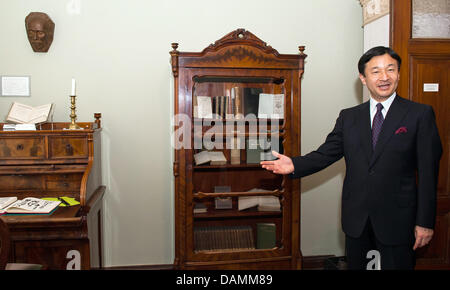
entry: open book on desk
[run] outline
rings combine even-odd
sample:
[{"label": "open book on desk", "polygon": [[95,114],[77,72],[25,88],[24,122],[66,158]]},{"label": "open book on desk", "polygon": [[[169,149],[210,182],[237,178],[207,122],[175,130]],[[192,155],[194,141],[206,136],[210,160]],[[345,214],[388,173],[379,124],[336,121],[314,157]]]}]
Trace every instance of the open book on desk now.
[{"label": "open book on desk", "polygon": [[37,198],[29,197],[22,200],[17,200],[11,204],[2,209],[0,209],[0,213],[11,214],[49,214],[53,212],[59,205],[62,201],[50,201]]},{"label": "open book on desk", "polygon": [[17,201],[17,197],[0,197],[0,212],[1,214],[2,210],[6,208],[10,205],[16,201]]},{"label": "open book on desk", "polygon": [[6,121],[9,122],[21,124],[36,124],[43,123],[48,121],[52,114],[53,105],[52,103],[35,107],[33,107],[19,103],[13,102],[6,118]]}]

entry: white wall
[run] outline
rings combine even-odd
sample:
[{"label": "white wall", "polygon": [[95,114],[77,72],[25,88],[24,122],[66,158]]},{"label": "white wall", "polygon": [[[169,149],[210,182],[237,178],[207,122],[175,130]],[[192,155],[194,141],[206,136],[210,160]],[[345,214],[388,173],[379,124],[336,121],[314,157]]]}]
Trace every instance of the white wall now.
[{"label": "white wall", "polygon": [[[389,43],[390,15],[388,14],[373,21],[364,26],[364,53],[371,48],[377,46],[384,46],[389,47]],[[364,101],[369,100],[369,92],[364,85],[363,93],[363,97]]]},{"label": "white wall", "polygon": [[[328,0],[281,0],[276,2],[265,0],[231,0],[223,2],[200,0],[182,1],[120,0],[80,0],[82,13],[73,15],[67,12],[66,5],[73,0],[64,0],[0,0],[0,75],[31,75],[31,98],[0,97],[0,117],[5,116],[12,101],[35,105],[51,102],[56,104],[55,121],[69,121],[69,95],[71,77],[77,78],[77,111],[80,121],[92,121],[94,112],[102,112],[104,182],[106,186],[104,232],[105,266],[164,264],[172,263],[174,257],[172,151],[171,147],[172,78],[169,62],[170,43],[179,42],[179,51],[199,51],[236,28],[247,28],[281,53],[298,53],[298,45],[305,45],[307,55],[302,93],[302,152],[306,153],[320,145],[331,130],[340,110],[361,103],[361,87],[358,80],[356,64],[363,49],[362,13],[359,2],[355,0],[338,1]],[[321,172],[303,179],[301,247],[304,255],[327,254],[343,255],[343,237],[340,225],[340,201],[344,164],[340,162]],[[25,15],[33,11],[46,12],[56,24],[54,41],[48,53],[34,53],[27,40],[24,24]]]}]

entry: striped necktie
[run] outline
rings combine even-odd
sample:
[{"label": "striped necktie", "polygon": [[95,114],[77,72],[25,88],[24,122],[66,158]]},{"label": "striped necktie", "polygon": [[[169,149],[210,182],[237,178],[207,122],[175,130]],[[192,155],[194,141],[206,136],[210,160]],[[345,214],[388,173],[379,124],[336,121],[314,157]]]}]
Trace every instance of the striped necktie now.
[{"label": "striped necktie", "polygon": [[377,107],[377,111],[374,117],[372,125],[372,142],[373,148],[374,150],[381,130],[384,119],[382,112],[383,106],[381,103],[379,103],[375,106]]}]

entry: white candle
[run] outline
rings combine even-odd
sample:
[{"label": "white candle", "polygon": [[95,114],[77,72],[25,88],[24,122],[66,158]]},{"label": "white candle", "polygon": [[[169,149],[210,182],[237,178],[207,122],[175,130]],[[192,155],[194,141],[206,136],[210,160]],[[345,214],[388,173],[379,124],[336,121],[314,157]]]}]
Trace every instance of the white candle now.
[{"label": "white candle", "polygon": [[71,96],[76,96],[76,91],[75,93],[76,89],[76,83],[74,78],[72,78],[72,87]]}]

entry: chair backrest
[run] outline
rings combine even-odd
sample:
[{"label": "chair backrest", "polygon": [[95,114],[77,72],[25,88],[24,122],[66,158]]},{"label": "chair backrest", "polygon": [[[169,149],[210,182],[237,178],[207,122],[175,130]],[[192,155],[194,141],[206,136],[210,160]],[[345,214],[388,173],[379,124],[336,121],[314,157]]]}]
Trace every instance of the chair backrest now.
[{"label": "chair backrest", "polygon": [[8,258],[10,246],[10,235],[9,230],[7,225],[3,220],[1,216],[0,219],[0,270],[4,270],[8,261]]}]

